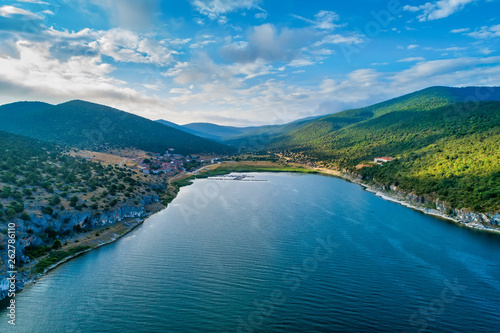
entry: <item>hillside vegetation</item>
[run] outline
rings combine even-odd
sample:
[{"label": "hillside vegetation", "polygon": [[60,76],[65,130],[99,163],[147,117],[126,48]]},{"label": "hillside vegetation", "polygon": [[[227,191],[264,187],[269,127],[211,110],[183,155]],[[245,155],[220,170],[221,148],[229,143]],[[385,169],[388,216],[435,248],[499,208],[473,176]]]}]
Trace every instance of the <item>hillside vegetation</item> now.
[{"label": "hillside vegetation", "polygon": [[147,151],[161,153],[170,148],[175,148],[179,154],[205,153],[226,154],[232,150],[228,147],[216,142],[195,136],[190,134],[135,115],[105,106],[87,102],[77,100],[53,106],[44,103],[22,102],[0,106],[0,130],[27,136],[38,139],[62,144],[74,147],[97,150],[135,148]]},{"label": "hillside vegetation", "polygon": [[[429,195],[448,202],[455,208],[466,208],[483,212],[500,211],[500,101],[483,101],[467,102],[470,96],[476,96],[476,88],[452,88],[438,87],[428,89],[369,107],[343,112],[322,118],[284,135],[270,145],[273,150],[304,154],[333,168],[350,170],[359,174],[366,179],[386,185],[396,185],[403,189]],[[382,166],[365,167],[359,170],[354,169],[357,164],[371,162],[375,157],[390,156],[398,159]],[[482,94],[483,99],[500,99],[496,88],[489,94]]]},{"label": "hillside vegetation", "polygon": [[159,179],[148,178],[125,168],[93,162],[87,159],[69,156],[64,149],[56,145],[13,134],[0,131],[0,232],[6,235],[8,222],[23,220],[18,224],[16,237],[20,240],[25,240],[31,237],[31,246],[26,248],[25,254],[29,257],[34,258],[44,254],[60,244],[60,240],[75,236],[92,228],[90,224],[82,226],[78,225],[72,228],[65,224],[42,224],[41,218],[49,216],[54,220],[59,216],[70,216],[81,213],[89,213],[89,216],[94,216],[125,207],[143,208],[145,198],[153,196],[162,198],[166,185]]}]

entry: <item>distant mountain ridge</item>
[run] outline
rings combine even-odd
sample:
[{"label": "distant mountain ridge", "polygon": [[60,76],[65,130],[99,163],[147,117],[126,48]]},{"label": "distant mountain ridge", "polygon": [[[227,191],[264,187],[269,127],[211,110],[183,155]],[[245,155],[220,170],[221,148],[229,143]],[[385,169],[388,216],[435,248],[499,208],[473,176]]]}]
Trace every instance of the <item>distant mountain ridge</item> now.
[{"label": "distant mountain ridge", "polygon": [[248,140],[269,142],[268,137],[273,137],[287,132],[300,126],[301,125],[320,117],[321,116],[313,116],[296,120],[286,124],[280,125],[270,125],[243,127],[226,126],[210,123],[191,123],[183,125],[179,125],[172,122],[160,119],[155,121],[157,122],[186,132],[195,135],[205,138],[217,141],[234,146],[238,146]]},{"label": "distant mountain ridge", "polygon": [[209,123],[190,123],[181,126],[199,133],[203,133],[211,137],[215,137],[219,139],[224,141],[225,139],[241,135],[255,130],[261,127],[260,126],[242,127],[225,126]]},{"label": "distant mountain ridge", "polygon": [[19,134],[38,139],[76,147],[97,150],[119,148],[136,148],[148,151],[161,153],[170,148],[175,148],[177,152],[184,154],[199,153],[210,153],[225,154],[230,153],[232,149],[222,144],[196,136],[174,128],[169,127],[139,116],[102,105],[78,100],[74,100],[57,105],[35,102],[20,102],[0,106],[0,130]]}]

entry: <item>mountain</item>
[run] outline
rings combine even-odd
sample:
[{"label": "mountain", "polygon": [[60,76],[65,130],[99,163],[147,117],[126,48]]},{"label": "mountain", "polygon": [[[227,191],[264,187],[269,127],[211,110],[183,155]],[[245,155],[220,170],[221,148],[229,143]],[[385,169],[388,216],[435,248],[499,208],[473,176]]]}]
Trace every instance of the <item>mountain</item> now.
[{"label": "mountain", "polygon": [[279,137],[303,126],[312,122],[322,116],[312,116],[281,125],[270,125],[258,127],[257,129],[253,130],[235,137],[230,137],[223,141],[224,143],[242,149],[264,149],[268,147],[268,145]]},{"label": "mountain", "polygon": [[[463,207],[481,211],[500,211],[500,88],[459,88],[433,87],[368,107],[342,112],[321,118],[282,135],[269,144],[267,148],[276,151],[286,151],[291,154],[302,153],[331,167],[351,170],[385,185],[396,185],[405,190],[437,197],[448,202],[458,209]],[[382,166],[374,165],[355,170],[359,163],[369,164],[375,157],[389,156],[397,159]]]},{"label": "mountain", "polygon": [[394,112],[411,112],[428,111],[462,102],[463,103],[470,101],[470,105],[480,101],[500,101],[500,89],[492,88],[484,88],[478,93],[476,87],[459,88],[441,87],[432,87],[423,90],[364,108],[349,110],[324,117],[296,129],[285,134],[274,143],[277,146],[285,147],[293,149],[303,147],[315,147],[319,145],[323,145],[334,139],[338,135],[337,131],[345,127],[355,128],[356,124],[360,124]]},{"label": "mountain", "polygon": [[222,141],[253,131],[260,127],[239,127],[223,126],[210,123],[189,123],[191,124],[182,125],[185,129],[197,132],[200,136],[208,138],[212,138],[217,140]]},{"label": "mountain", "polygon": [[217,136],[214,136],[209,134],[196,131],[169,121],[161,119],[157,120],[156,121],[156,122],[182,131],[191,134],[211,140],[215,140],[216,141],[221,139]]},{"label": "mountain", "polygon": [[212,140],[218,141],[232,146],[245,147],[250,145],[255,148],[258,145],[263,146],[269,142],[270,138],[274,138],[280,135],[288,132],[298,127],[315,119],[319,118],[319,116],[313,116],[293,121],[283,125],[270,125],[247,127],[237,127],[225,126],[209,123],[192,123],[184,125],[179,125],[169,121],[163,120],[157,120],[155,121],[167,126],[181,130],[191,134]]},{"label": "mountain", "polygon": [[54,106],[54,105],[42,102],[22,101],[24,102],[17,102],[0,106],[2,111],[8,113],[15,113],[19,115],[25,116],[29,116],[33,112],[43,110]]},{"label": "mountain", "polygon": [[0,106],[0,130],[19,134],[38,139],[67,145],[75,147],[97,150],[110,149],[136,148],[148,151],[160,153],[169,148],[175,148],[177,152],[182,154],[201,153],[210,153],[225,154],[231,152],[231,148],[216,142],[202,138],[193,135],[129,113],[105,106],[78,100],[74,100],[54,106],[42,103],[22,102]]}]

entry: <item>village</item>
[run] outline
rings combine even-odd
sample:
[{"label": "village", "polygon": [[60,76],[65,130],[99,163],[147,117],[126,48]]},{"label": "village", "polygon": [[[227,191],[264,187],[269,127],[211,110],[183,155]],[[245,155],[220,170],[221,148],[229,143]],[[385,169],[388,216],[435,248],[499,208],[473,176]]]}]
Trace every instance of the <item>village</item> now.
[{"label": "village", "polygon": [[189,155],[183,155],[175,153],[175,148],[170,148],[163,154],[155,154],[150,157],[137,160],[138,159],[131,159],[138,164],[137,168],[143,173],[147,175],[170,174],[172,175],[181,172],[188,172],[193,171],[200,167],[204,164],[209,163],[213,164],[221,161],[221,158],[211,158],[209,161],[199,156]]}]

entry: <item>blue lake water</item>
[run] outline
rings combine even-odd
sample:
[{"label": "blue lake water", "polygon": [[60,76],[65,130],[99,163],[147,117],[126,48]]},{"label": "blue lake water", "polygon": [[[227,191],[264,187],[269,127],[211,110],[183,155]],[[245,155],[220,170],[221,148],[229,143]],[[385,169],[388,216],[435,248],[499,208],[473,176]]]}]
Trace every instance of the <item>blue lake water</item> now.
[{"label": "blue lake water", "polygon": [[500,237],[463,228],[382,199],[356,185],[336,178],[314,175],[256,173],[251,180],[268,180],[260,182],[197,180],[193,185],[182,188],[178,196],[167,209],[151,217],[141,226],[118,241],[77,258],[59,267],[17,295],[17,319],[15,328],[7,324],[6,310],[1,311],[0,332],[339,332],[397,331],[404,332],[497,332],[500,326]]}]

